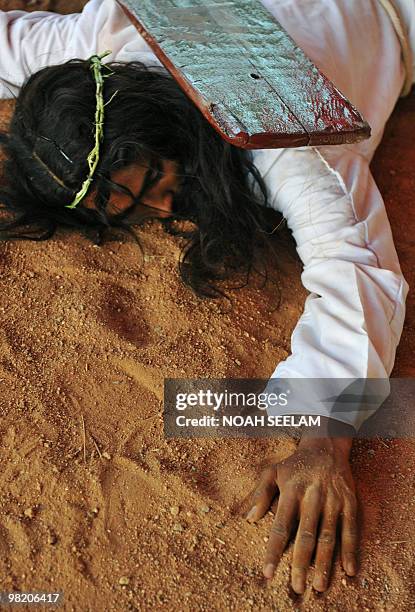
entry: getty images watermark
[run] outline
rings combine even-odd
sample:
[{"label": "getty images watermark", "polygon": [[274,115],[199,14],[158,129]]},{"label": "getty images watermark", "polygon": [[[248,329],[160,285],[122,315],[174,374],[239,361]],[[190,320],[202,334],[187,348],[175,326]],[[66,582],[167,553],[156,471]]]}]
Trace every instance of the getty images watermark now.
[{"label": "getty images watermark", "polygon": [[[220,392],[209,389],[200,389],[196,392],[178,392],[175,397],[175,406],[177,413],[175,421],[177,427],[200,427],[204,428],[217,427],[228,427],[232,428],[249,427],[308,427],[320,425],[321,417],[309,415],[282,415],[262,414],[270,407],[286,408],[289,403],[289,389],[285,392],[278,393],[231,392],[226,389]],[[192,415],[192,409],[197,407],[209,409],[214,414],[204,414],[196,416]],[[232,408],[242,411],[249,409],[256,409],[255,413],[233,413]]]},{"label": "getty images watermark", "polygon": [[297,434],[306,428],[314,435],[347,435],[365,437],[378,436],[388,438],[415,436],[415,379],[278,379],[269,380],[247,379],[215,379],[193,380],[166,379],[164,389],[164,428],[166,437],[275,437]]}]

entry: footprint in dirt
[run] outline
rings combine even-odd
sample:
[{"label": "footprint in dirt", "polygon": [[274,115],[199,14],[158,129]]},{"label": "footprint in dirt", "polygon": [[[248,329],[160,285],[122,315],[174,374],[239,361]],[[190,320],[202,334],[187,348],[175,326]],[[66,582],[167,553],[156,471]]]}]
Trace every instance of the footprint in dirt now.
[{"label": "footprint in dirt", "polygon": [[149,328],[144,316],[145,310],[138,295],[116,284],[108,286],[105,290],[105,294],[97,310],[96,314],[101,323],[122,338],[138,346],[144,346],[148,343],[149,335]]}]

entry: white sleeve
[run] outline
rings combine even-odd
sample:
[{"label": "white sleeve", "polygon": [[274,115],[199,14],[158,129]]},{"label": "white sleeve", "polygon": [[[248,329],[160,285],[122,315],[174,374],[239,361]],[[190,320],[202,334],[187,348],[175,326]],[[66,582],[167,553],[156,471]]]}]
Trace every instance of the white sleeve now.
[{"label": "white sleeve", "polygon": [[140,60],[146,63],[158,63],[150,49],[115,0],[90,0],[85,6],[82,13],[63,15],[45,11],[26,12],[18,10],[0,11],[0,98],[12,98],[18,94],[19,89],[30,75],[49,65],[60,64],[74,58],[85,59],[96,53],[102,53],[109,49],[113,52],[105,61],[121,61]]},{"label": "white sleeve", "polygon": [[[268,187],[272,206],[283,214],[295,238],[298,253],[303,261],[302,283],[310,293],[306,300],[304,311],[292,334],[292,354],[276,367],[273,377],[284,378],[350,378],[388,378],[391,372],[405,317],[405,302],[408,286],[401,271],[383,201],[371,174],[368,161],[349,146],[258,152],[256,162],[259,168],[266,163],[267,169],[261,172]],[[358,428],[377,408],[336,412],[335,408],[328,406],[323,410],[305,406],[303,413],[332,417]],[[291,414],[289,407],[285,412],[278,409],[278,414]]]}]

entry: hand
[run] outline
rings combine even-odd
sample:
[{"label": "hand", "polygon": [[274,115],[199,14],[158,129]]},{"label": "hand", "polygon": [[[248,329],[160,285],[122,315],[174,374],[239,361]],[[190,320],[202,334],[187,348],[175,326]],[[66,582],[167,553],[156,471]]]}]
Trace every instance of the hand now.
[{"label": "hand", "polygon": [[265,515],[278,489],[279,491],[278,506],[271,531],[266,554],[263,573],[268,580],[272,578],[290,537],[294,522],[299,519],[294,548],[291,577],[292,588],[298,594],[304,593],[307,573],[314,550],[316,549],[315,566],[313,586],[316,590],[322,592],[327,589],[336,539],[337,522],[341,519],[341,555],[343,568],[350,577],[357,573],[357,505],[354,482],[349,462],[351,438],[302,438],[297,451],[285,460],[267,467],[262,474],[259,484],[253,496],[251,509],[246,519],[254,523]]}]

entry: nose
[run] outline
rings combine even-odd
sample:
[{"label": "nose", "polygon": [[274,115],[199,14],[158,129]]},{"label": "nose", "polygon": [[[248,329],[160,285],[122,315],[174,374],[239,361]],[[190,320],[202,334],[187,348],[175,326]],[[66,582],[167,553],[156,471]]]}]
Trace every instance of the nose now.
[{"label": "nose", "polygon": [[156,193],[152,194],[150,193],[144,197],[142,202],[143,204],[152,208],[167,212],[173,212],[173,201],[175,194],[173,191],[169,190],[161,193]]}]

